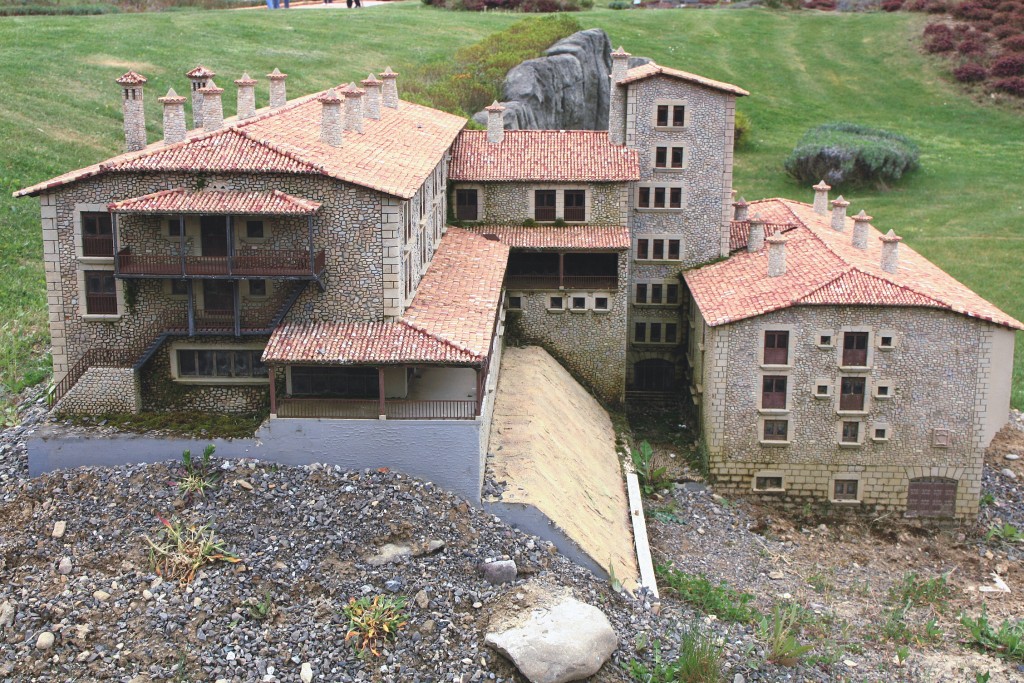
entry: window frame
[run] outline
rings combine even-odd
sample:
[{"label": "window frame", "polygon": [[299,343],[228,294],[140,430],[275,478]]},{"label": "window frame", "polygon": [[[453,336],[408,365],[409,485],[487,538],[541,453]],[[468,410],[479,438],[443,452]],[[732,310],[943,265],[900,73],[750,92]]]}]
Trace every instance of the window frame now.
[{"label": "window frame", "polygon": [[[665,278],[657,279],[643,279],[635,281],[632,291],[631,301],[633,305],[649,307],[673,307],[679,305],[682,290],[678,279]],[[641,288],[644,293],[642,301],[640,296]],[[674,297],[669,296],[670,291],[675,293]],[[660,290],[654,290],[657,286]]]},{"label": "window frame", "polygon": [[[456,220],[473,222],[481,220],[481,213],[480,209],[481,205],[481,193],[480,188],[474,187],[456,187],[454,191],[455,192],[454,203],[454,215]],[[464,193],[472,193],[474,202],[472,204],[474,217],[470,218],[462,216],[460,212],[462,208],[469,205],[460,202],[460,196]]]},{"label": "window frame", "polygon": [[[776,413],[785,413],[789,411],[790,401],[790,392],[791,384],[787,375],[761,374],[760,383],[761,388],[759,402],[759,410],[763,412]],[[781,405],[776,405],[779,401],[781,395]]]},{"label": "window frame", "polygon": [[[861,477],[857,474],[849,473],[836,473],[830,478],[829,485],[829,499],[830,503],[839,504],[860,504],[862,497]],[[837,494],[837,490],[841,483],[845,490],[841,494]],[[853,491],[851,495],[848,489],[852,486]]]},{"label": "window frame", "polygon": [[[687,208],[686,195],[682,182],[667,182],[647,181],[638,184],[634,196],[634,207],[636,211],[658,213],[680,212]],[[674,198],[678,195],[678,199]]]},{"label": "window frame", "polygon": [[[265,348],[265,343],[222,344],[206,345],[187,342],[171,343],[170,350],[170,373],[173,381],[183,384],[206,385],[254,385],[269,384],[269,368],[266,376],[258,376],[254,375],[244,376],[191,375],[182,375],[180,368],[179,352],[198,351],[225,352],[247,352],[251,354],[261,354]],[[230,364],[233,369],[235,365],[233,356]],[[250,368],[254,366],[250,360]]]},{"label": "window frame", "polygon": [[[869,394],[869,389],[867,377],[863,375],[841,375],[839,384],[840,390],[837,402],[837,413],[842,414],[862,414],[868,412],[869,408],[868,398]],[[860,406],[855,408],[848,405],[844,406],[844,396],[860,396]],[[855,389],[859,386],[860,390],[859,393],[855,391],[848,392],[847,388]]]},{"label": "window frame", "polygon": [[[678,235],[658,234],[643,234],[633,238],[632,256],[634,261],[658,263],[675,263],[683,261],[685,250],[683,237]],[[673,253],[673,242],[675,246],[677,258],[669,258],[668,256]],[[641,257],[641,249],[647,256]],[[660,258],[655,257],[656,252],[661,254]]]},{"label": "window frame", "polygon": [[[757,439],[760,445],[770,447],[787,446],[792,443],[793,427],[793,422],[788,413],[783,412],[781,413],[763,413],[758,417],[757,424]],[[767,434],[769,423],[784,423],[784,431],[783,438],[769,438]]]},{"label": "window frame", "polygon": [[[558,190],[550,188],[536,188],[532,190],[533,201],[531,208],[531,218],[538,223],[550,223],[555,222],[558,218],[557,210],[558,200]],[[550,207],[546,204],[542,205],[537,201],[541,198],[542,194],[546,197],[550,194]],[[545,215],[547,215],[547,210],[550,209],[550,218],[541,218],[538,212],[541,208],[545,209]]]},{"label": "window frame", "polygon": [[[751,490],[760,493],[771,493],[784,492],[786,489],[786,477],[784,473],[780,471],[768,470],[766,471],[756,471],[751,477]],[[778,486],[759,486],[759,484],[771,484],[778,480]]]},{"label": "window frame", "polygon": [[[515,311],[523,311],[523,303],[524,295],[519,292],[506,292],[506,310]],[[514,306],[513,303],[513,299],[518,300],[518,305]]]},{"label": "window frame", "polygon": [[[792,330],[786,327],[773,327],[763,329],[761,333],[761,365],[764,367],[792,367],[792,356],[794,335]],[[785,348],[785,357],[784,362],[769,362],[768,357],[769,348],[776,350],[781,348]],[[778,346],[778,339],[779,335],[785,335],[785,346]],[[771,335],[775,346],[769,346],[769,337]]]},{"label": "window frame", "polygon": [[[871,329],[863,328],[844,328],[840,333],[842,336],[842,343],[837,345],[839,356],[839,367],[848,371],[868,371],[872,366],[873,361],[872,334]],[[847,360],[857,360],[852,358],[847,358],[848,348],[848,338],[852,335],[857,335],[857,338],[864,338],[864,349],[853,348],[849,349],[850,353],[864,351],[864,365],[848,364]]]},{"label": "window frame", "polygon": [[[853,419],[855,420],[840,420],[837,425],[837,439],[839,447],[859,447],[863,445],[866,430],[865,423],[861,420]],[[856,440],[847,440],[848,434],[848,429],[855,426],[856,430]]]},{"label": "window frame", "polygon": [[[652,125],[655,131],[680,131],[686,129],[691,123],[691,107],[686,99],[656,99],[653,104],[652,111],[653,116]],[[663,107],[665,111],[664,124],[661,116]]]}]

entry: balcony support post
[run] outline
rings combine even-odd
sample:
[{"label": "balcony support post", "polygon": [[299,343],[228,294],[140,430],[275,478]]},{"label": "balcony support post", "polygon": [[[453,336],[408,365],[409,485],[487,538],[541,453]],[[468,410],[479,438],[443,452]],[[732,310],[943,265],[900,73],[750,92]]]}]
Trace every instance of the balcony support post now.
[{"label": "balcony support post", "polygon": [[276,393],[275,370],[274,365],[268,366],[269,382],[270,415],[275,417],[277,413],[276,406]]},{"label": "balcony support post", "polygon": [[241,336],[240,303],[240,281],[232,281],[233,307],[234,336],[238,337]]},{"label": "balcony support post", "polygon": [[564,262],[565,252],[559,252],[559,289],[565,289],[564,279],[565,271]]},{"label": "balcony support post", "polygon": [[234,259],[235,255],[234,234],[234,229],[233,216],[227,214],[226,219],[227,262],[227,273],[229,276],[233,274]]},{"label": "balcony support post", "polygon": [[316,275],[316,256],[314,248],[313,227],[313,219],[312,215],[307,215],[307,222],[308,242],[310,266],[310,271],[312,275]]},{"label": "balcony support post", "polygon": [[[179,248],[181,271],[182,278],[186,275],[186,249],[185,226],[185,218],[184,214],[179,214],[178,218],[179,240]],[[190,315],[191,313],[191,299],[190,300]],[[191,286],[191,284],[189,288],[191,298]]]},{"label": "balcony support post", "polygon": [[378,414],[382,417],[386,417],[385,398],[385,376],[383,366],[378,366],[378,379],[379,397]]},{"label": "balcony support post", "polygon": [[112,227],[111,231],[113,244],[114,262],[115,267],[114,272],[116,278],[120,273],[120,267],[118,251],[118,215],[112,212],[111,217]]},{"label": "balcony support post", "polygon": [[194,295],[194,281],[190,279],[186,281],[187,283],[187,296],[188,300],[187,305],[188,335],[191,337],[195,335],[195,311],[194,304],[195,300]]}]

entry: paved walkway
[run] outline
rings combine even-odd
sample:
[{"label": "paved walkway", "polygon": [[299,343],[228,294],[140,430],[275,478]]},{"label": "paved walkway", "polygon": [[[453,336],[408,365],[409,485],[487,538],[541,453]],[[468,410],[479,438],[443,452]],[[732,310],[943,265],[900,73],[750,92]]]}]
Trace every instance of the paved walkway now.
[{"label": "paved walkway", "polygon": [[540,347],[505,348],[495,402],[489,446],[488,474],[508,484],[500,499],[504,503],[525,503],[536,507],[573,540],[599,567],[610,568],[627,589],[635,586],[638,576],[625,485],[615,447],[615,435],[610,418],[598,402],[556,361]]}]

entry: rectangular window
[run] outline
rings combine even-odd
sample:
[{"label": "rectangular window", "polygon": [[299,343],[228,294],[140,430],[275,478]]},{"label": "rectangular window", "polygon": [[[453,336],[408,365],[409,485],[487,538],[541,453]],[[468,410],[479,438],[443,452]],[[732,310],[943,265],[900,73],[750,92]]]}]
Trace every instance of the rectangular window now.
[{"label": "rectangular window", "polygon": [[649,333],[648,340],[651,343],[661,343],[662,339],[662,323],[650,323],[648,326]]},{"label": "rectangular window", "polygon": [[842,422],[841,443],[848,444],[855,444],[859,443],[860,429],[860,422]]},{"label": "rectangular window", "polygon": [[782,477],[776,476],[760,476],[755,478],[755,489],[760,490],[781,490],[783,487]]},{"label": "rectangular window", "polygon": [[186,280],[170,280],[170,293],[174,296],[187,296],[188,292],[188,284]]},{"label": "rectangular window", "polygon": [[587,302],[586,297],[577,296],[573,296],[571,299],[571,308],[574,310],[585,310],[587,306]]},{"label": "rectangular window", "polygon": [[788,365],[788,357],[789,335],[789,331],[766,331],[764,337],[764,365]]},{"label": "rectangular window", "polygon": [[671,147],[671,168],[682,168],[684,164],[684,147]]},{"label": "rectangular window", "polygon": [[654,197],[653,208],[665,208],[666,204],[665,203],[666,188],[662,187],[654,187]]},{"label": "rectangular window", "polygon": [[656,109],[656,126],[663,127],[667,127],[669,124],[669,119],[670,107],[667,105],[658,105]]},{"label": "rectangular window", "polygon": [[267,294],[267,283],[265,279],[252,279],[248,281],[249,295],[253,297],[265,297]]},{"label": "rectangular window", "polygon": [[190,349],[179,349],[177,353],[178,369],[178,376],[188,378],[251,379],[261,379],[268,377],[268,371],[261,359],[263,351],[258,349],[254,350]]},{"label": "rectangular window", "polygon": [[648,260],[650,256],[649,248],[650,244],[650,239],[637,239],[637,251],[636,256],[637,260]]},{"label": "rectangular window", "polygon": [[536,221],[550,222],[555,220],[556,216],[556,190],[535,190],[535,212],[534,217]]},{"label": "rectangular window", "polygon": [[679,284],[666,284],[666,294],[664,303],[669,304],[677,304],[679,300]]},{"label": "rectangular window", "polygon": [[571,222],[582,222],[586,220],[586,194],[584,190],[564,190],[564,220]]},{"label": "rectangular window", "polygon": [[669,208],[681,208],[682,202],[682,188],[674,187],[670,189]]},{"label": "rectangular window", "polygon": [[668,168],[668,147],[658,146],[655,150],[655,162],[654,164],[655,168]]},{"label": "rectangular window", "polygon": [[113,240],[111,215],[107,213],[90,213],[81,214],[82,228],[82,255],[86,257],[113,257]]},{"label": "rectangular window", "polygon": [[647,327],[646,323],[638,322],[634,324],[634,341],[638,343],[644,343],[646,340],[646,331]]},{"label": "rectangular window", "polygon": [[673,117],[672,124],[675,127],[683,127],[685,124],[685,106],[679,105],[674,105],[672,108],[672,113]]},{"label": "rectangular window", "polygon": [[474,221],[478,219],[478,193],[476,189],[456,189],[456,220]]},{"label": "rectangular window", "polygon": [[651,285],[651,303],[661,303],[662,299],[663,291],[663,285],[656,283]]},{"label": "rectangular window", "polygon": [[677,239],[663,239],[641,238],[637,240],[636,260],[668,260],[677,261],[681,259],[681,240]]},{"label": "rectangular window", "polygon": [[182,227],[180,219],[169,219],[166,221],[167,233],[168,237],[173,237],[177,238],[181,236],[181,231]]},{"label": "rectangular window", "polygon": [[292,393],[297,396],[314,396],[328,398],[375,399],[379,398],[379,380],[378,369],[371,367],[322,367],[294,366],[290,369]]},{"label": "rectangular window", "polygon": [[117,315],[117,303],[115,279],[112,271],[84,271],[86,291],[86,313],[90,315]]},{"label": "rectangular window", "polygon": [[682,104],[660,104],[656,106],[655,126],[665,128],[669,127],[676,128],[684,127],[686,123],[686,107]]},{"label": "rectangular window", "polygon": [[879,341],[879,347],[883,349],[890,349],[894,348],[894,337],[891,335],[881,335]]},{"label": "rectangular window", "polygon": [[407,299],[413,295],[413,274],[411,266],[411,255],[407,254],[404,260],[403,265],[405,277],[405,295]]},{"label": "rectangular window", "polygon": [[657,239],[659,240],[653,240],[652,260],[665,260],[665,240]]},{"label": "rectangular window", "polygon": [[888,440],[889,436],[888,428],[883,426],[884,427],[875,427],[873,431],[874,433],[873,439],[877,441],[881,441]]},{"label": "rectangular window", "polygon": [[788,441],[788,420],[765,420],[763,428],[763,440],[768,441]]},{"label": "rectangular window", "polygon": [[857,500],[858,488],[858,480],[842,480],[836,479],[834,483],[833,500]]},{"label": "rectangular window", "polygon": [[876,385],[875,392],[876,396],[882,398],[887,398],[891,396],[891,389],[890,385],[880,384]]},{"label": "rectangular window", "polygon": [[682,187],[660,186],[642,186],[638,188],[637,201],[637,207],[643,209],[682,209]]},{"label": "rectangular window", "polygon": [[549,308],[555,310],[564,310],[564,301],[563,297],[558,296],[556,297],[549,297]]},{"label": "rectangular window", "polygon": [[648,303],[648,285],[644,283],[636,283],[635,303],[640,304],[644,304]]},{"label": "rectangular window", "polygon": [[677,324],[673,323],[665,323],[665,343],[676,343],[677,339]]},{"label": "rectangular window", "polygon": [[825,348],[830,348],[832,345],[832,334],[819,334],[817,341],[817,346]]},{"label": "rectangular window", "polygon": [[509,296],[507,308],[510,310],[522,310],[522,296]]},{"label": "rectangular window", "polygon": [[667,240],[668,244],[668,260],[680,260],[680,240],[676,239]]},{"label": "rectangular window", "polygon": [[863,411],[865,406],[865,393],[866,379],[862,377],[842,377],[841,384],[840,410],[845,411]]},{"label": "rectangular window", "polygon": [[250,239],[262,239],[265,237],[264,226],[264,222],[260,220],[250,220],[246,222],[246,237]]},{"label": "rectangular window", "polygon": [[768,410],[785,410],[787,403],[787,377],[783,376],[764,376],[762,379],[762,393],[761,408]]},{"label": "rectangular window", "polygon": [[641,208],[649,208],[651,205],[651,188],[647,187],[640,187],[638,190],[638,206]]},{"label": "rectangular window", "polygon": [[867,367],[868,332],[847,332],[844,334],[842,364],[845,367]]},{"label": "rectangular window", "polygon": [[814,394],[818,397],[826,397],[830,395],[830,388],[828,384],[816,384]]},{"label": "rectangular window", "polygon": [[609,310],[609,297],[599,297],[594,297],[594,310]]}]

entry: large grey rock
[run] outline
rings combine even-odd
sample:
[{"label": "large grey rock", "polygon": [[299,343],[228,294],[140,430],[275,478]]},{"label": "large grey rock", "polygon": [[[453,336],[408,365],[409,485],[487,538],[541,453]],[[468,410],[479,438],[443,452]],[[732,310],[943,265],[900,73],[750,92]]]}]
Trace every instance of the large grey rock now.
[{"label": "large grey rock", "polygon": [[484,580],[493,585],[512,582],[516,579],[518,571],[516,563],[512,560],[499,560],[494,562],[484,563],[480,569]]},{"label": "large grey rock", "polygon": [[408,545],[404,544],[386,543],[378,549],[377,553],[371,555],[366,558],[366,562],[372,566],[381,566],[385,564],[398,562],[412,556],[412,548]]},{"label": "large grey rock", "polygon": [[617,647],[618,639],[607,618],[599,609],[570,597],[563,595],[547,601],[535,601],[505,615],[501,624],[486,634],[486,643],[510,659],[523,675],[533,683],[561,683],[584,679],[596,673]]}]

